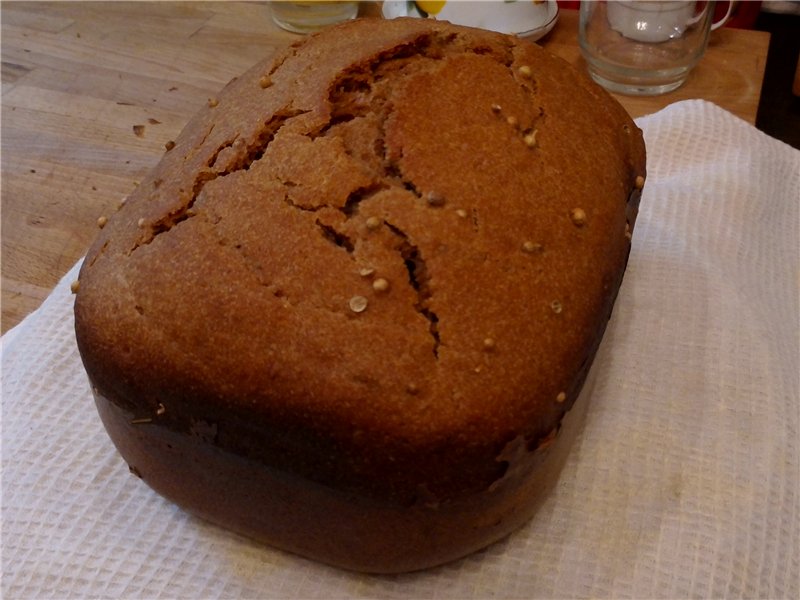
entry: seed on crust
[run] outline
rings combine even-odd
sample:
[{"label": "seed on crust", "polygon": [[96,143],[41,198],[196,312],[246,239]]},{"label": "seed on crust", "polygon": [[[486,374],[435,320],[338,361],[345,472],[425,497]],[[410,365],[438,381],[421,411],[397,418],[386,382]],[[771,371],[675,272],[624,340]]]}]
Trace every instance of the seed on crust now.
[{"label": "seed on crust", "polygon": [[529,65],[524,65],[519,67],[518,71],[521,76],[525,78],[531,78],[532,76],[532,71]]},{"label": "seed on crust", "polygon": [[440,193],[433,191],[429,191],[426,198],[428,205],[437,207],[445,205],[445,198]]},{"label": "seed on crust", "polygon": [[523,141],[527,147],[531,148],[535,147],[537,143],[536,138],[537,134],[537,130],[533,130],[532,132],[527,134],[523,137]]},{"label": "seed on crust", "polygon": [[495,103],[491,105],[491,111],[496,114],[498,114],[502,111],[502,107],[498,104]]},{"label": "seed on crust", "polygon": [[635,180],[634,184],[636,189],[639,190],[643,189],[645,181],[644,177],[640,175],[638,175]]},{"label": "seed on crust", "polygon": [[362,296],[358,295],[352,297],[349,301],[349,307],[352,311],[356,313],[360,313],[366,310],[368,303],[367,297]]},{"label": "seed on crust", "polygon": [[377,230],[381,225],[381,219],[375,216],[371,216],[366,219],[366,225],[367,229],[372,230]]},{"label": "seed on crust", "polygon": [[541,244],[528,240],[526,240],[522,245],[522,250],[527,253],[536,253],[541,252],[543,248]]},{"label": "seed on crust", "polygon": [[580,208],[573,208],[570,212],[570,218],[575,226],[580,227],[586,224],[587,216],[584,210]]},{"label": "seed on crust", "polygon": [[515,128],[519,127],[519,123],[518,119],[514,116],[508,116],[506,120],[507,124],[512,127]]},{"label": "seed on crust", "polygon": [[97,220],[97,226],[102,229],[107,223],[108,220],[106,216],[100,216]]},{"label": "seed on crust", "polygon": [[145,220],[144,218],[140,218],[137,222],[137,226],[140,228],[144,228],[145,224]]},{"label": "seed on crust", "polygon": [[458,217],[462,218],[466,218],[468,215],[467,211],[463,209],[458,209],[455,211]]},{"label": "seed on crust", "polygon": [[156,415],[160,416],[164,414],[166,412],[166,408],[165,407],[162,403],[158,403],[156,411]]},{"label": "seed on crust", "polygon": [[556,314],[560,314],[562,312],[563,308],[561,303],[559,300],[555,300],[551,302],[551,308]]},{"label": "seed on crust", "polygon": [[364,267],[359,270],[359,275],[363,277],[368,277],[372,276],[375,272],[375,269],[370,267]]},{"label": "seed on crust", "polygon": [[219,102],[216,98],[209,98],[208,101],[208,106],[211,108],[218,106]]},{"label": "seed on crust", "polygon": [[383,292],[388,290],[390,286],[388,281],[384,278],[378,278],[373,281],[372,286],[375,291],[379,292]]},{"label": "seed on crust", "polygon": [[411,395],[415,395],[419,393],[419,388],[416,384],[412,383],[409,383],[406,387],[406,389],[407,393]]},{"label": "seed on crust", "polygon": [[80,284],[79,280],[74,280],[70,285],[70,290],[72,294],[76,294],[79,290]]},{"label": "seed on crust", "polygon": [[625,230],[625,238],[630,241],[632,238],[632,234],[629,223],[627,222],[626,221]]},{"label": "seed on crust", "polygon": [[561,403],[565,402],[566,398],[566,393],[562,391],[558,393],[556,397],[556,402]]},{"label": "seed on crust", "polygon": [[272,81],[270,77],[265,75],[260,78],[259,83],[259,84],[262,89],[265,89],[271,86],[272,86]]},{"label": "seed on crust", "polygon": [[490,337],[488,337],[483,340],[483,346],[484,350],[489,351],[493,350],[495,348],[496,344],[494,339]]}]

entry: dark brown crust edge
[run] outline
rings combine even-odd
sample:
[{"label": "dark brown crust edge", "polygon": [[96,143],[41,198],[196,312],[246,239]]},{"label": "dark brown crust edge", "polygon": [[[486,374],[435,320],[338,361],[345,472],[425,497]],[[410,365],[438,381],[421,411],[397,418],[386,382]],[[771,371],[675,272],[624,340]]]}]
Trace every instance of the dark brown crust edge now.
[{"label": "dark brown crust edge", "polygon": [[[504,538],[528,521],[555,486],[572,444],[582,428],[588,399],[582,397],[565,417],[557,434],[531,453],[523,439],[509,443],[500,458],[510,462],[505,477],[481,494],[440,504],[422,501],[408,508],[348,494],[234,455],[201,440],[157,425],[135,422],[132,415],[94,390],[96,406],[106,430],[131,471],[161,495],[199,517],[266,544],[340,568],[375,574],[390,574],[421,570],[457,560]],[[586,385],[583,394],[590,395],[593,385]]]}]

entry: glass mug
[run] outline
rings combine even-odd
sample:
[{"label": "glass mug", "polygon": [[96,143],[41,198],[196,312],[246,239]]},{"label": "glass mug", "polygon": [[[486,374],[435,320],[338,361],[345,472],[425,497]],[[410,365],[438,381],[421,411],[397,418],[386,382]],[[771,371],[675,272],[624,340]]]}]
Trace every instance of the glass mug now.
[{"label": "glass mug", "polygon": [[308,1],[270,1],[273,21],[282,28],[297,33],[311,33],[329,25],[355,18],[359,9],[357,1],[315,0]]},{"label": "glass mug", "polygon": [[711,31],[723,25],[730,18],[735,2],[729,2],[727,14],[718,22],[714,23],[714,2],[687,0],[617,0],[584,2],[580,5],[579,40],[581,51],[593,79],[611,91],[634,95],[654,95],[669,92],[682,85],[705,51]]}]

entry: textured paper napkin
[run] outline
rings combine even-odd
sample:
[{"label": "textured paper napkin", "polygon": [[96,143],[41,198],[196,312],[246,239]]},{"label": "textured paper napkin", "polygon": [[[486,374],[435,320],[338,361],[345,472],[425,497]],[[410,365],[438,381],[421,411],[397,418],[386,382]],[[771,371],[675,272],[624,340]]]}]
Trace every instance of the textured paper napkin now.
[{"label": "textured paper napkin", "polygon": [[78,267],[65,277],[40,309],[2,339],[2,591],[5,598],[80,597],[169,598],[336,598],[731,597],[800,598],[800,454],[799,449],[800,291],[800,154],[709,103],[689,100],[640,120],[648,147],[648,175],[625,282],[594,367],[595,387],[585,426],[554,492],[531,523],[505,540],[464,560],[422,573],[387,577],[365,576],[330,568],[257,544],[183,513],[131,475],[107,438],[95,410],[74,342],[70,286]]}]

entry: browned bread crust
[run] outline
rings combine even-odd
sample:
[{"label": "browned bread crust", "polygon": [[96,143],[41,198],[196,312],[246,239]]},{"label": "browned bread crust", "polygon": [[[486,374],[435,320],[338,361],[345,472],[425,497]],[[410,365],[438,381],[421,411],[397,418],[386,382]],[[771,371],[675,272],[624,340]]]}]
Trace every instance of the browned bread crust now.
[{"label": "browned bread crust", "polygon": [[[568,65],[534,45],[511,37],[427,20],[353,21],[304,39],[235,80],[195,116],[150,175],[100,232],[83,265],[75,308],[77,341],[105,423],[125,459],[151,486],[201,515],[279,546],[349,568],[383,572],[421,568],[460,556],[508,533],[530,514],[536,492],[545,485],[536,478],[537,447],[561,444],[558,425],[577,396],[601,338],[624,272],[646,163],[642,134],[613,98]],[[249,506],[255,497],[275,515],[255,521]],[[473,528],[468,540],[435,529],[446,520],[450,529]],[[331,552],[329,538],[354,531]],[[276,480],[292,482],[278,498]]]}]

